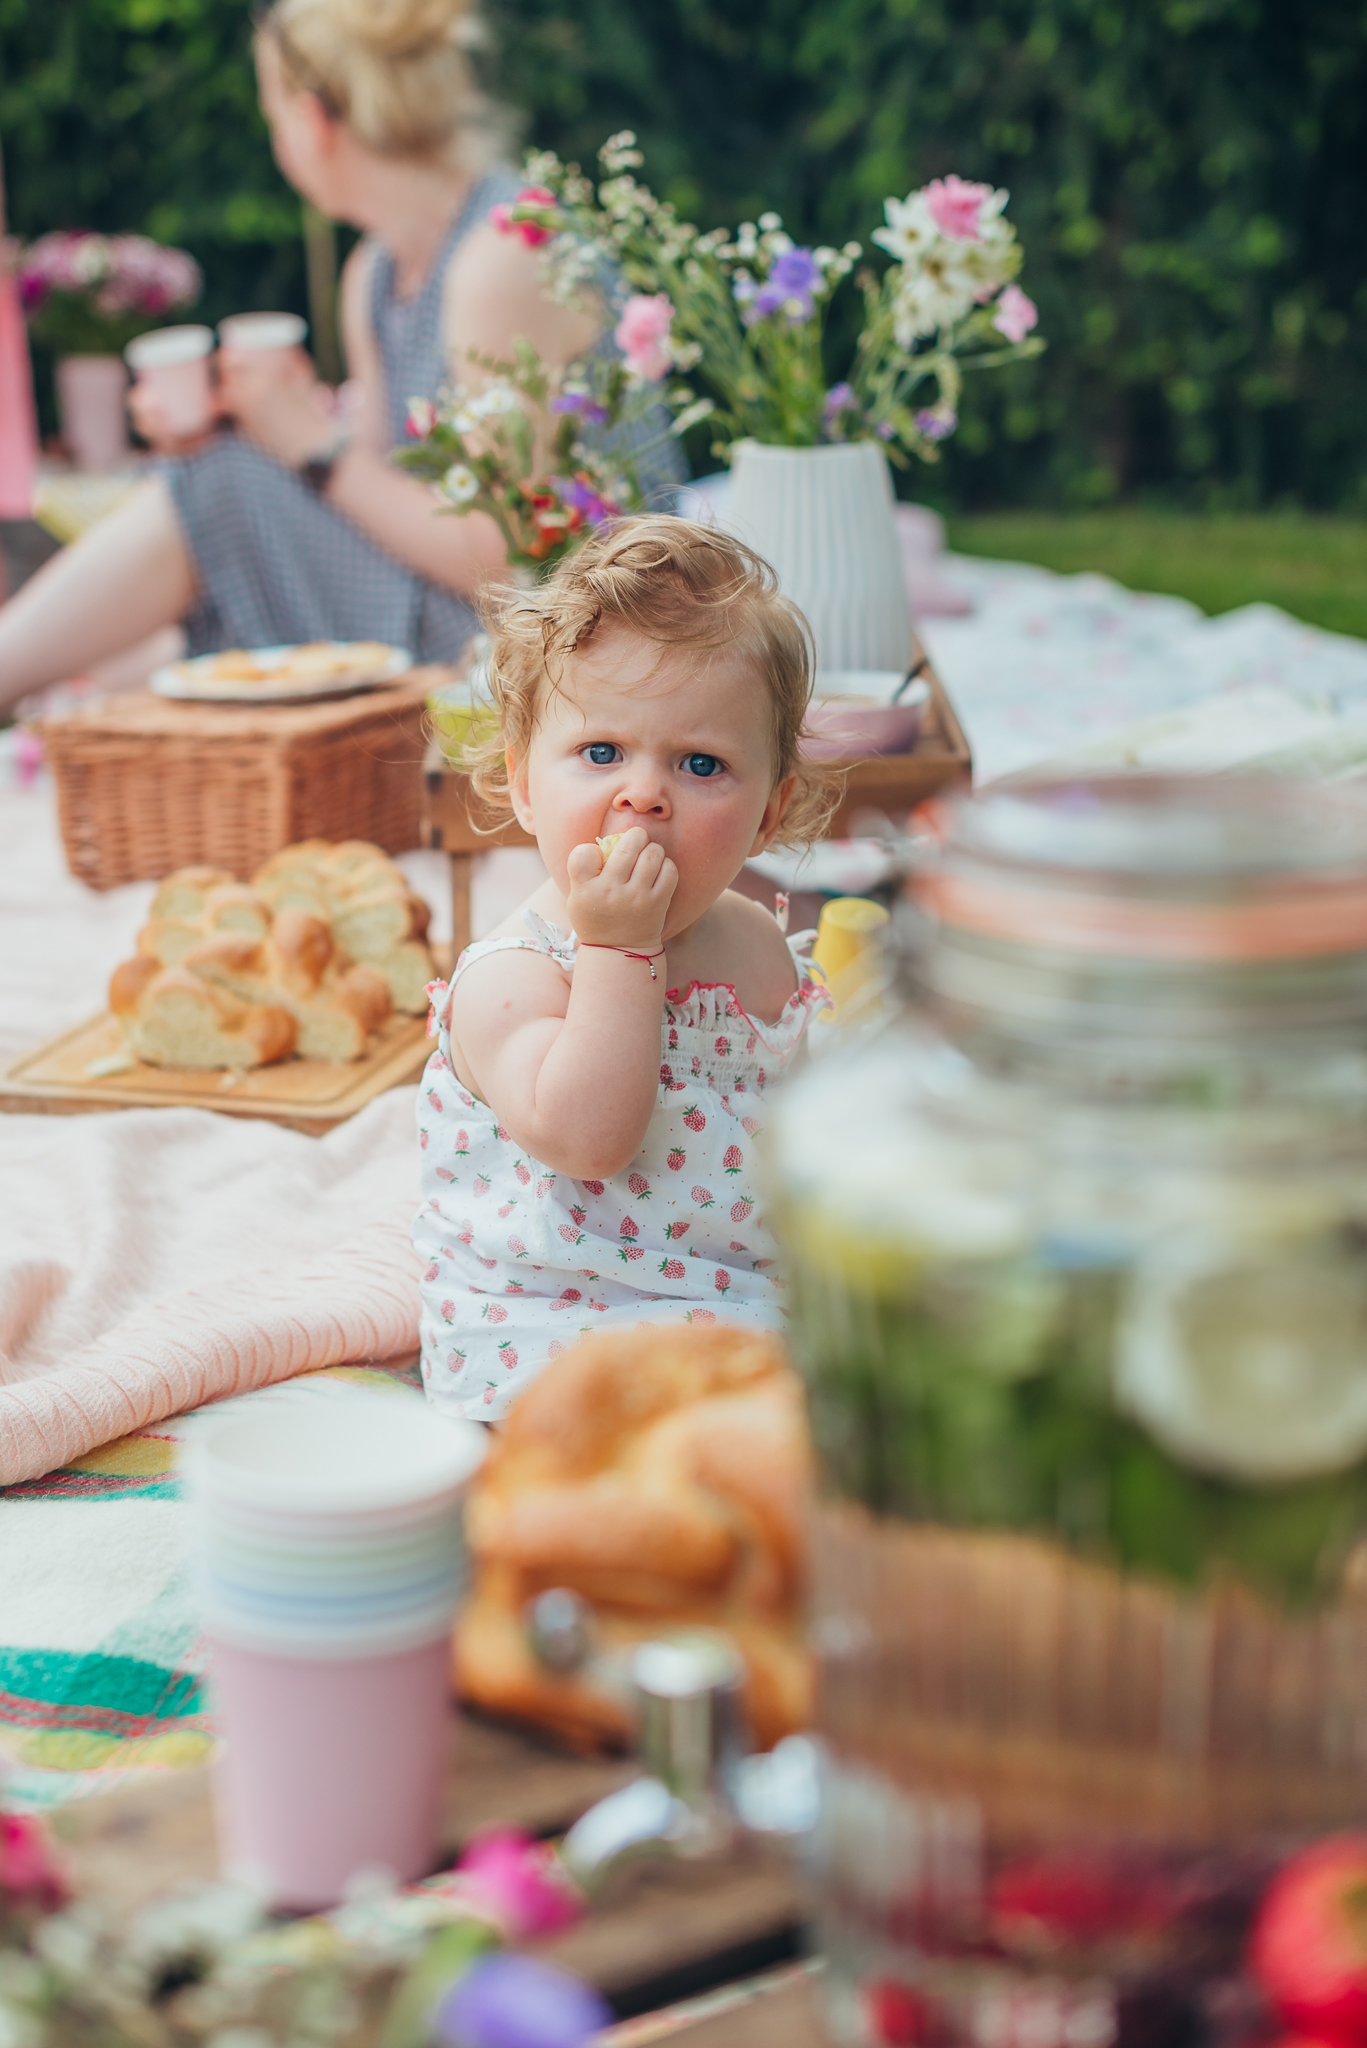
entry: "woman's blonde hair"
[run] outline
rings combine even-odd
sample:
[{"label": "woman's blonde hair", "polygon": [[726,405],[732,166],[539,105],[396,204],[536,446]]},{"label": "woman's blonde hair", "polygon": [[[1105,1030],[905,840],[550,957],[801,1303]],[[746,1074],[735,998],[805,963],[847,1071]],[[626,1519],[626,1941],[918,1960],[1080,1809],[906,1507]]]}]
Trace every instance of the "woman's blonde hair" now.
[{"label": "woman's blonde hair", "polygon": [[559,689],[567,658],[586,646],[600,628],[620,623],[665,650],[678,647],[740,659],[768,693],[773,751],[773,787],[792,775],[797,779],[776,837],[777,843],[800,843],[819,836],[839,799],[838,777],[802,758],[801,743],[813,676],[810,632],[799,610],[780,594],[774,570],[755,552],[728,534],[682,518],[658,515],[624,519],[601,530],[560,563],[542,585],[530,591],[498,591],[484,603],[491,648],[488,679],[498,716],[498,732],[465,751],[464,763],[477,796],[502,813],[510,807],[507,752],[524,759],[536,727],[543,686]]},{"label": "woman's blonde hair", "polygon": [[377,153],[395,157],[433,158],[458,155],[464,162],[481,161],[489,152],[494,125],[488,106],[476,88],[465,51],[477,37],[477,26],[464,0],[277,0],[257,16],[258,32],[272,39],[291,87],[315,94],[334,117]]}]

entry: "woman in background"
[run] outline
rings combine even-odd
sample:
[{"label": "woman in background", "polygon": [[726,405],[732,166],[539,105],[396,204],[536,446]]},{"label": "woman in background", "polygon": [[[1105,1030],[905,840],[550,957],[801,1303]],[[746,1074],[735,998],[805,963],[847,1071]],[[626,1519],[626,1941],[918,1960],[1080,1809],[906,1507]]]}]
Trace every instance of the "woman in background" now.
[{"label": "woman in background", "polygon": [[470,354],[505,358],[515,336],[526,336],[548,362],[566,364],[592,346],[600,324],[543,294],[535,251],[490,224],[490,209],[514,196],[519,180],[501,166],[460,45],[464,0],[278,0],[258,21],[255,50],[261,104],[281,172],[321,212],[365,231],[342,273],[341,325],[348,370],[359,396],[344,425],[301,352],[293,369],[234,359],[221,378],[221,410],[234,429],[168,461],[119,509],[51,562],[0,611],[0,707],[183,622],[189,653],[320,639],[384,639],[426,659],[453,659],[475,629],[470,599],[506,559],[503,540],[488,516],[437,517],[429,487],[394,468],[387,454],[403,437],[409,398],[432,398],[445,381],[479,381]]}]

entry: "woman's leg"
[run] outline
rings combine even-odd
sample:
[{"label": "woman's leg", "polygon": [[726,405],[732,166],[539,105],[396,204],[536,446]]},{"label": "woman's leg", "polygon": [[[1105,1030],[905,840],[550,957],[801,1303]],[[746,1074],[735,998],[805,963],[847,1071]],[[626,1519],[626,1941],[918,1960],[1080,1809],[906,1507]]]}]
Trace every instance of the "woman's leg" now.
[{"label": "woman's leg", "polygon": [[156,477],[145,482],[127,502],[50,561],[0,610],[0,710],[38,689],[82,671],[93,663],[131,647],[191,612],[197,597],[196,577],[164,478]]}]

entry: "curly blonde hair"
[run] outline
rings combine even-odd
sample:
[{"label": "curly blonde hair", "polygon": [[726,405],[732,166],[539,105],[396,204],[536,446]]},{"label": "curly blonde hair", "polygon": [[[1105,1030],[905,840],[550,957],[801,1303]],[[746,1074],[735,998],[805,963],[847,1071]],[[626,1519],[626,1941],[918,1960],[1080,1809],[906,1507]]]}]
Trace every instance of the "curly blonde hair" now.
[{"label": "curly blonde hair", "polygon": [[619,520],[597,532],[533,590],[497,591],[484,602],[484,618],[490,641],[489,682],[498,720],[496,732],[466,748],[462,759],[476,795],[501,815],[511,807],[506,753],[524,758],[536,727],[542,687],[561,688],[565,662],[605,625],[622,624],[658,646],[740,657],[769,696],[775,787],[791,774],[797,778],[775,839],[777,844],[800,844],[820,836],[840,798],[839,775],[805,759],[800,751],[813,676],[810,630],[798,609],[780,594],[772,567],[742,542],[709,526],[665,514]]}]

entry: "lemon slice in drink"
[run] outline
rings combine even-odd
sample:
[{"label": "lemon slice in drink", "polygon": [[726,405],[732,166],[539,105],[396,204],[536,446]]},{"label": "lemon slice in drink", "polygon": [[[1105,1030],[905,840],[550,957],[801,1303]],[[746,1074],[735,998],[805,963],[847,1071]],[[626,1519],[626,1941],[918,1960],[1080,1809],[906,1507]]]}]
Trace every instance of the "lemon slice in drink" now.
[{"label": "lemon slice in drink", "polygon": [[1284,1484],[1347,1468],[1367,1452],[1367,1268],[1340,1254],[1306,1250],[1299,1258],[1271,1248],[1259,1261],[1200,1269],[1192,1262],[1139,1268],[1117,1330],[1115,1365],[1116,1404],[1178,1460],[1216,1475],[1253,1484]]}]

